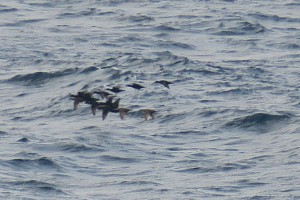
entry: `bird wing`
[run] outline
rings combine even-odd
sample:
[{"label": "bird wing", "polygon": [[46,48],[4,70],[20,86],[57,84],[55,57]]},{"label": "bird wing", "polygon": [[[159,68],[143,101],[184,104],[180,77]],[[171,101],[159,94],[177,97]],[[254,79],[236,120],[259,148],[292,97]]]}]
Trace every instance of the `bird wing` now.
[{"label": "bird wing", "polygon": [[149,115],[149,113],[148,112],[144,110],[143,113],[144,111],[144,117],[147,122]]},{"label": "bird wing", "polygon": [[153,120],[155,117],[154,116],[154,112],[150,112],[149,114]]},{"label": "bird wing", "polygon": [[120,118],[123,120],[126,114],[127,113],[123,110],[119,110]]},{"label": "bird wing", "polygon": [[96,114],[97,106],[91,106],[92,113],[95,117]]},{"label": "bird wing", "polygon": [[124,108],[120,108],[119,110],[120,118],[123,120],[124,119],[126,114],[128,113],[129,109]]},{"label": "bird wing", "polygon": [[120,98],[119,98],[114,102],[112,107],[116,109],[117,108],[119,107]]},{"label": "bird wing", "polygon": [[75,99],[74,102],[74,110],[76,110],[77,109],[80,102],[78,99]]},{"label": "bird wing", "polygon": [[109,112],[109,110],[108,109],[104,109],[102,115],[102,120],[105,120]]}]

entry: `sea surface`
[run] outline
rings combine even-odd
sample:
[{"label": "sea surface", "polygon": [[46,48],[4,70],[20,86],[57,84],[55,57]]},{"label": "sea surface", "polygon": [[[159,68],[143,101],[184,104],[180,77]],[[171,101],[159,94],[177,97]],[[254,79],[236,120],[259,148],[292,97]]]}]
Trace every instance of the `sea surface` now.
[{"label": "sea surface", "polygon": [[[0,199],[38,200],[42,199],[61,200],[125,200],[155,199],[268,200],[300,200],[300,0],[184,0],[0,0]],[[75,111],[70,95],[82,91],[90,91],[109,88],[120,85],[125,91],[119,93],[120,106],[130,108],[131,112],[122,121],[116,113],[110,113],[106,120],[102,120],[100,111],[93,117],[90,106],[83,103]],[[145,121],[139,109],[156,109],[155,119]],[[137,82],[146,87],[138,91],[125,85]],[[170,89],[154,82],[159,80],[171,81]]]}]

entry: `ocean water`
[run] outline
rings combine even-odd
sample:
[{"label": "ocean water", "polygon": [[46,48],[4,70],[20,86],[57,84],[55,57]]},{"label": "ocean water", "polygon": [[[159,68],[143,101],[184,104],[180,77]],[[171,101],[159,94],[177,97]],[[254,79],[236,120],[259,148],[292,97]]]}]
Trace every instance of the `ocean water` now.
[{"label": "ocean water", "polygon": [[[260,1],[240,0],[140,0],[15,0],[7,1],[1,0],[0,5],[0,157],[0,199],[76,199],[80,200],[101,199],[239,199],[243,200],[290,199],[300,199],[300,78],[300,2],[296,0],[278,1],[264,0]],[[113,112],[103,122],[100,111],[94,117],[88,105],[82,104],[74,111],[70,95],[78,92],[111,87],[119,84],[125,91],[118,94],[121,99],[120,106],[133,109],[123,121]],[[140,111],[143,107],[157,110],[154,120],[145,121]],[[153,82],[159,80],[168,80],[173,82],[169,89]],[[146,87],[139,91],[125,86],[131,83],[139,83]]]}]

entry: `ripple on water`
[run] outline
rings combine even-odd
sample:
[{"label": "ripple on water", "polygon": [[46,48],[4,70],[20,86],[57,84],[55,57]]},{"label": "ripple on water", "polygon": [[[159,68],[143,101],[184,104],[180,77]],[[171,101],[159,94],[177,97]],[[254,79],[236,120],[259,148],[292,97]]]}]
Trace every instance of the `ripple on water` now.
[{"label": "ripple on water", "polygon": [[180,31],[180,29],[167,25],[158,25],[160,26],[156,26],[154,29],[155,31],[166,32],[175,32]]},{"label": "ripple on water", "polygon": [[63,71],[49,72],[38,72],[21,75],[17,75],[7,80],[8,82],[15,83],[23,82],[24,83],[27,85],[31,85],[40,84],[44,83],[50,80],[64,76],[70,75],[75,73],[80,69],[76,68],[70,68],[72,69],[61,70]]},{"label": "ripple on water", "polygon": [[16,12],[19,10],[16,8],[11,8],[4,6],[2,7],[1,5],[0,12],[1,13],[7,13],[12,12]]},{"label": "ripple on water", "polygon": [[83,144],[77,143],[66,143],[62,145],[60,146],[62,146],[62,150],[66,152],[78,153],[81,152],[102,152],[106,150],[102,149],[101,149],[97,147],[94,147]]},{"label": "ripple on water", "polygon": [[54,161],[52,159],[45,157],[39,157],[41,158],[33,159],[24,159],[18,158],[9,160],[5,162],[8,166],[9,165],[13,168],[20,169],[25,170],[23,169],[30,170],[46,170],[50,170],[61,171],[62,169],[62,167]]},{"label": "ripple on water", "polygon": [[22,138],[20,139],[16,142],[20,142],[25,143],[31,141],[27,138]]},{"label": "ripple on water", "polygon": [[9,134],[8,133],[4,131],[0,131],[0,136],[4,136]]},{"label": "ripple on water", "polygon": [[241,21],[239,22],[234,22],[233,24],[225,22],[226,23],[222,22],[215,33],[216,35],[225,36],[245,35],[261,34],[267,31],[267,30],[262,24],[258,23],[253,23],[245,21]]},{"label": "ripple on water", "polygon": [[135,163],[139,162],[139,160],[135,158],[126,157],[118,156],[107,155],[103,155],[102,157],[101,155],[101,159],[106,162],[121,163],[119,164],[126,163]]},{"label": "ripple on water", "polygon": [[137,23],[141,23],[142,21],[142,23],[155,21],[156,20],[152,17],[146,15],[142,15],[140,14],[138,15],[132,15],[127,18],[129,21]]},{"label": "ripple on water", "polygon": [[217,165],[209,167],[205,166],[198,166],[200,167],[195,166],[184,169],[180,169],[176,171],[178,172],[183,173],[209,173],[222,172],[226,172],[240,170],[246,170],[251,168],[252,166],[247,163],[226,163],[222,165]]},{"label": "ripple on water", "polygon": [[280,122],[283,122],[291,118],[291,116],[287,114],[278,114],[260,113],[256,113],[254,114],[248,115],[244,117],[237,118],[227,123],[226,126],[231,127],[245,128],[258,127],[265,127],[267,128],[273,126],[271,125],[276,125]]},{"label": "ripple on water", "polygon": [[51,183],[41,181],[33,180],[26,180],[22,181],[16,181],[8,182],[9,185],[16,186],[28,189],[33,190],[37,192],[44,192],[48,195],[52,194],[53,195],[62,194],[66,194],[63,190],[59,189],[59,186]]}]

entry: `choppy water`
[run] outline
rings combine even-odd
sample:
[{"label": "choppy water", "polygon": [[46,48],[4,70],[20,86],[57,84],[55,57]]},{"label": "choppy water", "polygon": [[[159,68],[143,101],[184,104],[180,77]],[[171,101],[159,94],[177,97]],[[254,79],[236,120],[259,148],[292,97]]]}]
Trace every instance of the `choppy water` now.
[{"label": "choppy water", "polygon": [[[145,0],[141,1],[129,0],[73,0],[45,0],[33,1],[13,0],[0,2],[0,34],[1,38],[0,57],[0,109],[0,199],[7,199],[252,199],[300,199],[300,114],[299,68],[300,54],[300,4],[298,0],[277,1],[203,0],[171,1]],[[92,116],[89,106],[81,104],[75,112],[69,94],[79,91],[118,85],[124,86],[134,81],[147,87],[139,91],[126,87],[124,92],[120,93],[121,105],[134,109],[124,120],[120,120],[117,114],[110,114],[104,122],[99,114]],[[143,117],[137,110],[141,108],[152,108],[158,111],[154,120],[144,121]],[[173,81],[170,90],[152,82],[162,79]]]}]

